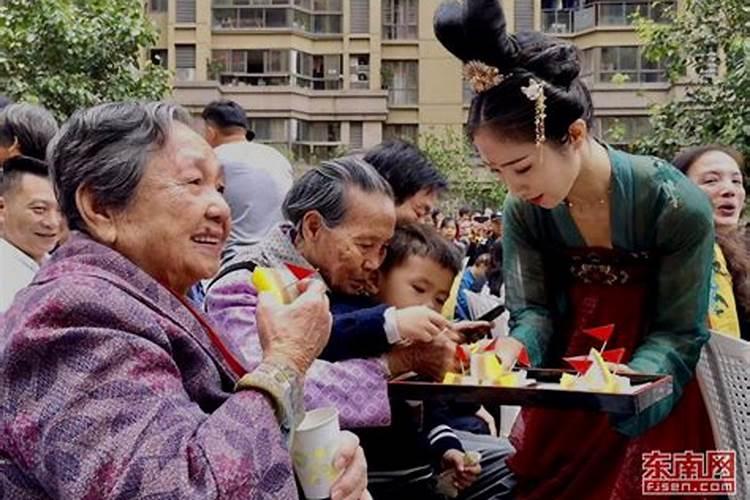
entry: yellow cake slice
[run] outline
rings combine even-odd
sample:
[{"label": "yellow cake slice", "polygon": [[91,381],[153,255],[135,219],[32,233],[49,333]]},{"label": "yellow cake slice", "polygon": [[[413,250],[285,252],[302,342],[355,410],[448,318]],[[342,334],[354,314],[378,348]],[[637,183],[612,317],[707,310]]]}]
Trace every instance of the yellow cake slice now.
[{"label": "yellow cake slice", "polygon": [[289,273],[280,269],[258,266],[253,271],[251,280],[253,285],[258,292],[263,292],[271,294],[282,304],[287,304],[293,301],[298,294],[296,286],[293,285],[297,279]]}]

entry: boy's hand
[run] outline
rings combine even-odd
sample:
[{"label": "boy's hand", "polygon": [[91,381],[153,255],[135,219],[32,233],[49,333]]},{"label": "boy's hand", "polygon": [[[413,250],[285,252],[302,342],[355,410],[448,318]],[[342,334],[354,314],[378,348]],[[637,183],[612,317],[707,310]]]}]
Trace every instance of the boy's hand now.
[{"label": "boy's hand", "polygon": [[402,341],[409,342],[430,342],[443,331],[451,327],[451,322],[438,313],[425,306],[414,306],[396,310],[395,315],[397,328]]},{"label": "boy's hand", "polygon": [[451,329],[455,336],[451,337],[451,340],[458,343],[464,343],[477,340],[490,334],[493,324],[487,321],[460,321],[453,324]]},{"label": "boy's hand", "polygon": [[475,464],[471,456],[459,450],[452,449],[445,452],[442,458],[442,466],[444,471],[453,471],[453,486],[460,491],[465,489],[475,482],[481,472],[481,466],[478,459]]}]

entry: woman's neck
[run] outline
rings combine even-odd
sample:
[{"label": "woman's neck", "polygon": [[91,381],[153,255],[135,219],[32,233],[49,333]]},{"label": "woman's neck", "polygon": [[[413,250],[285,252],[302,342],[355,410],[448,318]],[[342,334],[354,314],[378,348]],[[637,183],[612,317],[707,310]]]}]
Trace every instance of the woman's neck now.
[{"label": "woman's neck", "polygon": [[605,147],[591,139],[586,148],[579,173],[567,197],[567,201],[572,205],[594,205],[608,199],[610,190],[612,169],[608,153]]}]

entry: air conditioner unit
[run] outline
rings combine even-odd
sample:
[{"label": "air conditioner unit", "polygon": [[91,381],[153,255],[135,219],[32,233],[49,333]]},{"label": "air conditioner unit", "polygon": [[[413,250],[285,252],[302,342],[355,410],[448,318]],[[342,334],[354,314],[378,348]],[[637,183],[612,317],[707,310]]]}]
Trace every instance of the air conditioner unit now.
[{"label": "air conditioner unit", "polygon": [[195,68],[176,68],[175,79],[178,81],[194,81],[196,78],[196,72]]}]

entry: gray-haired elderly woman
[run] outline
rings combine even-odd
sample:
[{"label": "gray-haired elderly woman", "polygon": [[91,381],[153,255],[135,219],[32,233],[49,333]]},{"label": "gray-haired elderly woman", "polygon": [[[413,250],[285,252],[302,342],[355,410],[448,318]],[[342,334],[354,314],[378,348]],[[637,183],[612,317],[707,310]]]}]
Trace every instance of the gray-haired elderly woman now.
[{"label": "gray-haired elderly woman", "polygon": [[317,270],[328,287],[334,318],[331,340],[307,375],[305,392],[307,409],[334,404],[339,410],[342,427],[349,428],[382,426],[390,424],[390,406],[387,393],[387,381],[390,375],[413,370],[440,379],[446,370],[453,367],[455,347],[448,342],[429,342],[406,349],[389,350],[390,346],[404,339],[432,340],[442,329],[451,326],[442,316],[423,306],[396,310],[385,305],[374,304],[362,294],[370,276],[382,263],[388,243],[395,229],[396,215],[392,192],[387,182],[366,162],[350,157],[327,162],[309,171],[296,181],[284,202],[283,211],[287,221],[270,232],[263,241],[240,253],[223,266],[219,276],[208,289],[205,306],[209,317],[217,323],[233,351],[243,358],[247,368],[255,367],[262,359],[262,341],[257,334],[256,310],[259,295],[251,281],[251,270],[254,265],[281,268],[289,264]]},{"label": "gray-haired elderly woman", "polygon": [[[262,302],[257,310],[258,333],[264,348],[261,362],[249,373],[239,364],[204,317],[183,298],[191,284],[215,274],[229,228],[228,209],[221,195],[223,176],[210,146],[188,126],[191,117],[182,109],[168,104],[118,103],[102,105],[75,113],[52,142],[50,158],[54,182],[63,214],[76,234],[42,268],[32,284],[18,294],[0,330],[0,435],[0,492],[7,498],[297,498],[287,443],[289,432],[301,418],[302,377],[328,339],[331,321],[323,286],[313,281],[300,284],[300,297],[289,306]],[[331,492],[334,499],[357,499],[366,494],[366,463],[354,437],[346,434],[335,465],[344,470]]]}]

